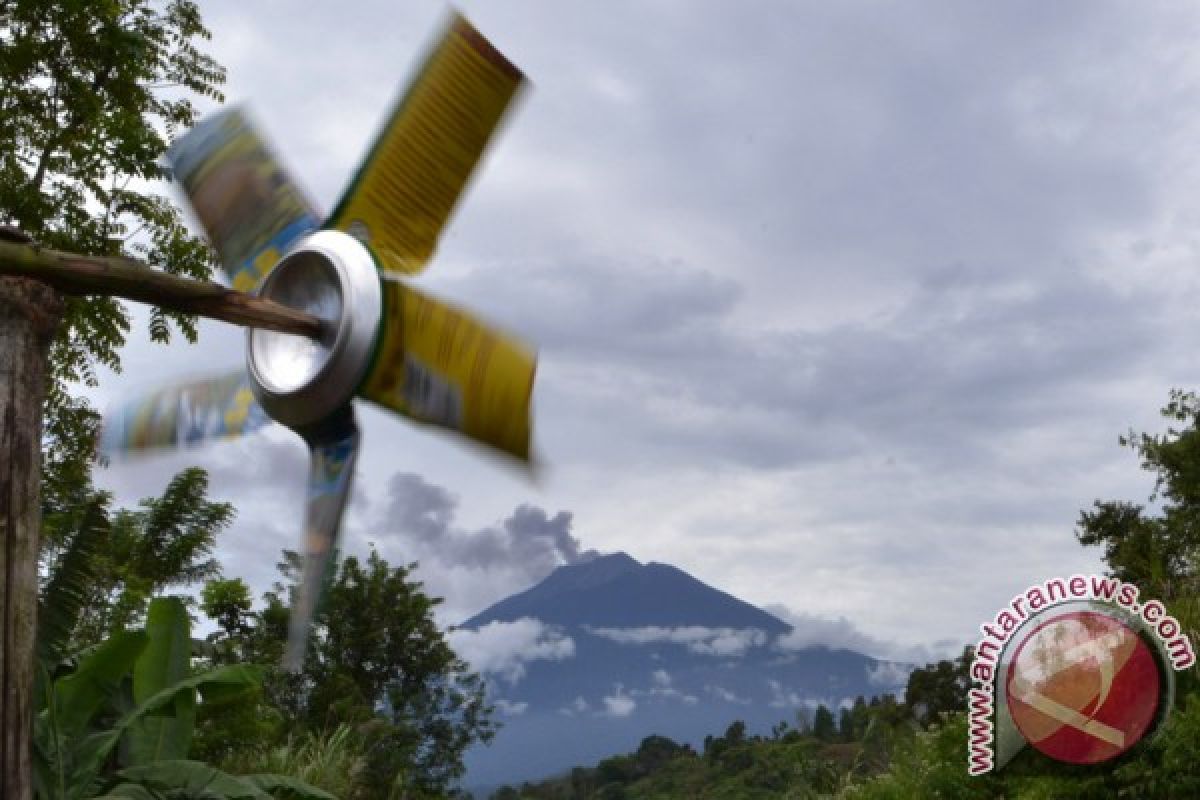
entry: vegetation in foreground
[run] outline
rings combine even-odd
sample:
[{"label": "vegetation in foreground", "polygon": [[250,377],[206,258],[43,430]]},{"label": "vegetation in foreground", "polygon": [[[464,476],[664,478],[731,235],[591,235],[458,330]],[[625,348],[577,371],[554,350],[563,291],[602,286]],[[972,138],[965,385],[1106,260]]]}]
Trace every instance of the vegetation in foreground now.
[{"label": "vegetation in foreground", "polygon": [[[255,611],[248,588],[240,579],[224,579],[212,554],[216,535],[231,521],[232,509],[207,499],[207,478],[201,470],[189,469],[174,478],[161,497],[147,499],[140,510],[109,512],[107,496],[86,486],[75,487],[85,502],[48,513],[40,650],[42,706],[37,721],[38,796],[46,798],[197,796],[211,797],[406,798],[446,796],[462,772],[462,754],[470,744],[491,737],[494,727],[481,680],[450,649],[432,616],[436,601],[408,578],[410,567],[392,567],[374,551],[364,560],[348,556],[331,578],[301,672],[289,674],[280,667],[299,566],[297,554],[284,550],[279,581]],[[201,642],[190,637],[189,607],[210,617],[218,629]],[[166,590],[189,584],[201,584],[200,599],[168,596]]]}]

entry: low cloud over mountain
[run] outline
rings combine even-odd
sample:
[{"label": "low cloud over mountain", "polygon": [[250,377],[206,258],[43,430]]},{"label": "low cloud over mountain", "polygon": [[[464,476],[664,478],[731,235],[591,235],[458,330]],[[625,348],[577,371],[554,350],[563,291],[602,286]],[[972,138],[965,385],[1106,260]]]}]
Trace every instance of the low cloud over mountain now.
[{"label": "low cloud over mountain", "polygon": [[469,754],[468,785],[485,785],[534,778],[635,747],[643,736],[654,732],[695,743],[740,718],[753,730],[765,731],[776,722],[810,716],[820,703],[832,708],[851,705],[857,696],[902,692],[911,665],[890,660],[879,660],[842,646],[849,641],[873,642],[844,635],[854,628],[845,621],[824,621],[802,630],[665,564],[641,564],[623,552],[557,568],[541,582],[484,610],[451,634],[451,642],[462,656],[489,679],[489,694],[506,725],[489,746]]}]

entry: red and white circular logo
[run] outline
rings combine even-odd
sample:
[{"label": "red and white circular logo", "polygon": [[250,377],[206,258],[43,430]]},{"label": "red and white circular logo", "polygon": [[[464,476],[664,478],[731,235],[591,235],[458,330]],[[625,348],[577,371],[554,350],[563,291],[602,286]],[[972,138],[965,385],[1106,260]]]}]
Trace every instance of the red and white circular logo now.
[{"label": "red and white circular logo", "polygon": [[1020,643],[1006,675],[1007,704],[1013,722],[1025,739],[1041,752],[1060,761],[1078,764],[1093,764],[1111,759],[1129,750],[1150,731],[1158,713],[1163,687],[1155,654],[1142,638],[1116,617],[1097,611],[1072,611],[1055,615],[1042,622]]}]

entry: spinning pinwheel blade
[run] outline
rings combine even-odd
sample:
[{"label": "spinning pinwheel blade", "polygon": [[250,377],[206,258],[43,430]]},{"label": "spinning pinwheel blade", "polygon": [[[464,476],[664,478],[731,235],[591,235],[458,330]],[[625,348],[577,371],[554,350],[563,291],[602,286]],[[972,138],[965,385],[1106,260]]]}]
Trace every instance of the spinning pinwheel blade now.
[{"label": "spinning pinwheel blade", "polygon": [[422,423],[449,429],[524,462],[530,460],[530,401],[536,362],[532,349],[469,314],[410,286],[403,277],[423,270],[433,254],[439,236],[490,139],[524,81],[523,75],[459,14],[454,14],[387,122],[337,206],[324,223],[240,109],[209,116],[174,145],[168,155],[175,175],[217,252],[232,285],[321,318],[324,333],[316,339],[252,328],[247,335],[246,368],[233,374],[167,388],[127,404],[106,418],[101,448],[110,455],[181,446],[248,433],[274,420],[300,433],[310,450],[303,575],[293,613],[284,665],[296,670],[303,662],[308,632],[334,552],[360,441],[352,400],[359,396]]}]

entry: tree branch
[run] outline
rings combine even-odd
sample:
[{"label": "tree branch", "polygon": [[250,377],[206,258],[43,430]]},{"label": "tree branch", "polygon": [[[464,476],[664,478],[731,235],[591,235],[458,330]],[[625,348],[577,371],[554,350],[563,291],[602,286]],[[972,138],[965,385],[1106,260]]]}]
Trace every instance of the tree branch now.
[{"label": "tree branch", "polygon": [[37,248],[29,245],[0,240],[0,275],[14,275],[39,280],[67,294],[95,294],[121,297],[171,310],[220,320],[240,325],[320,338],[324,330],[324,322],[317,317],[272,301],[223,287],[216,283],[186,279],[153,269],[141,262],[123,257],[94,257]]}]

